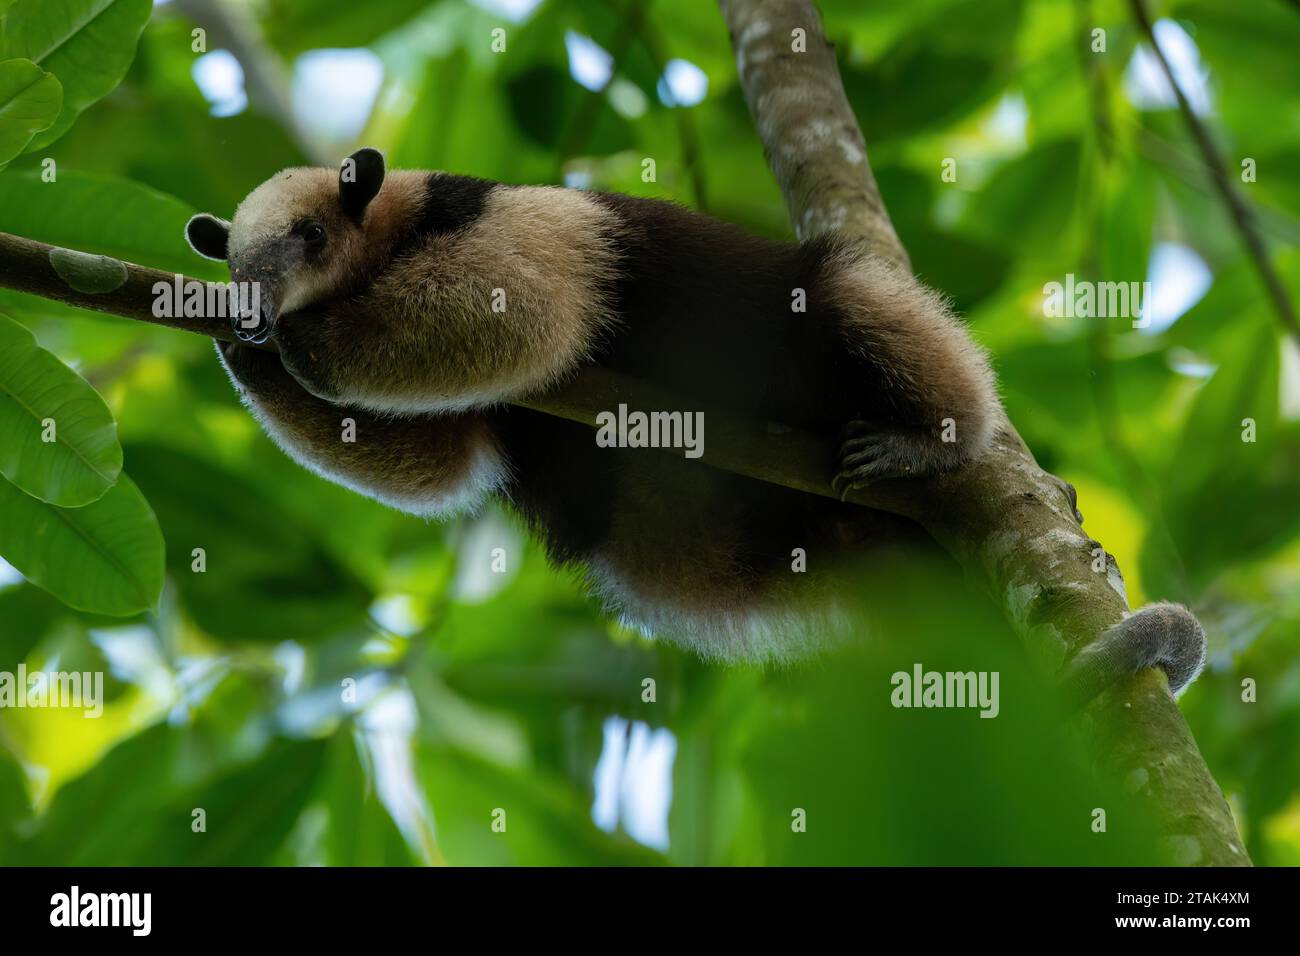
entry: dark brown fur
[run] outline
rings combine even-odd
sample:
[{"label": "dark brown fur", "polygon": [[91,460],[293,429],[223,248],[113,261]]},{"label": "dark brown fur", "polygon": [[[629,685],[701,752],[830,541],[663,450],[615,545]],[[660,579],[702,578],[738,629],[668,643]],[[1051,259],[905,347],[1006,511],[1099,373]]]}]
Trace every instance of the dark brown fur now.
[{"label": "dark brown fur", "polygon": [[[281,315],[274,334],[283,360],[233,346],[222,357],[251,407],[285,450],[324,475],[410,511],[439,514],[496,495],[511,504],[543,539],[556,562],[583,567],[595,592],[630,623],[721,658],[785,659],[849,635],[855,618],[834,579],[834,568],[855,557],[882,555],[921,536],[904,520],[731,475],[656,449],[597,448],[590,429],[504,404],[560,382],[584,362],[597,362],[655,383],[691,402],[832,434],[861,421],[841,460],[825,462],[828,479],[839,469],[849,482],[952,468],[985,448],[1000,408],[987,362],[940,299],[903,272],[845,245],[823,242],[800,246],[770,241],[668,203],[558,189],[502,186],[438,174],[391,174],[359,225],[329,210],[333,179],[307,170],[321,186],[290,202],[329,224],[328,261],[298,265],[280,280],[284,289],[320,289],[311,311]],[[241,221],[298,221],[300,210],[265,212],[283,193],[253,195],[236,216],[229,250],[232,267],[257,273],[257,255],[296,263],[304,257],[262,234],[241,244]],[[343,417],[357,420],[358,442],[346,447],[338,438]],[[807,553],[808,573],[791,570],[796,548]],[[807,311],[792,311],[796,288],[803,291]],[[491,309],[497,289],[505,292],[505,312]]]}]

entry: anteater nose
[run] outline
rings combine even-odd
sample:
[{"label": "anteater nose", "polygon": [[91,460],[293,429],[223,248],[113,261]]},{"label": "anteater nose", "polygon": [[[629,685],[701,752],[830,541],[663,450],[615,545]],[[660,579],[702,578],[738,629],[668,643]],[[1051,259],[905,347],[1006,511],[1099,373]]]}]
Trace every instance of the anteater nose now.
[{"label": "anteater nose", "polygon": [[261,344],[267,341],[273,331],[271,322],[265,315],[260,314],[245,316],[236,315],[232,320],[232,326],[238,339],[242,341],[254,344]]}]

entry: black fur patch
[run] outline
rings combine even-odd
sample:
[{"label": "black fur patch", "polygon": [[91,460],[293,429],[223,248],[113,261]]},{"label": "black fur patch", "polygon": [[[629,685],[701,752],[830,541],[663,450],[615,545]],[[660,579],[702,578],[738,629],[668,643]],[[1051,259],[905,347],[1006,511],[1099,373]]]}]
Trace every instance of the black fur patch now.
[{"label": "black fur patch", "polygon": [[425,200],[413,227],[412,238],[452,233],[464,228],[474,222],[482,213],[487,193],[498,184],[492,181],[468,176],[441,173],[430,175],[427,180]]},{"label": "black fur patch", "polygon": [[[620,274],[611,293],[623,327],[614,341],[595,358],[601,363],[707,405],[722,406],[744,417],[773,420],[834,436],[862,400],[864,364],[851,358],[836,334],[837,313],[816,295],[817,279],[830,250],[825,244],[796,245],[755,236],[734,225],[689,210],[673,203],[609,193],[591,193],[592,198],[617,212],[622,226],[610,239],[620,254]],[[798,287],[808,294],[807,313],[792,313],[792,292]]]}]

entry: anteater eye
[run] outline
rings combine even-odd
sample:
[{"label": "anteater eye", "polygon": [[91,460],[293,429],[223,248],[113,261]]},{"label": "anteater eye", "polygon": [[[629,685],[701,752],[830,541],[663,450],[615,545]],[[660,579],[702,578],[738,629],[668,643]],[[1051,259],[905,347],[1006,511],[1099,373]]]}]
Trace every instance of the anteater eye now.
[{"label": "anteater eye", "polygon": [[318,223],[310,222],[303,225],[300,230],[301,235],[308,244],[317,244],[322,243],[326,237],[325,229]]}]

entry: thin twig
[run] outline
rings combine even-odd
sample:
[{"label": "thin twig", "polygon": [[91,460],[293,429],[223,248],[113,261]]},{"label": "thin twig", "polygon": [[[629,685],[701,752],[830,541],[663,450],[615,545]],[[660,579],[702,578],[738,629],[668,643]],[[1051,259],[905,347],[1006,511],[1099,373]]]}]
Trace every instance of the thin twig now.
[{"label": "thin twig", "polygon": [[[204,335],[222,341],[236,340],[228,318],[220,316],[159,316],[154,314],[155,286],[203,281],[105,257],[65,251],[27,238],[0,233],[0,286],[85,309]],[[724,470],[825,497],[837,497],[829,482],[833,440],[783,425],[743,420],[722,409],[699,409],[705,413],[711,430],[706,463]],[[660,390],[653,384],[592,366],[581,371],[565,388],[518,400],[517,405],[595,427],[602,412],[625,403],[638,408],[700,407]],[[74,288],[54,264],[59,254],[83,258],[87,265],[109,275],[116,271],[124,278],[120,285],[107,292],[88,292]],[[847,501],[906,515],[915,508],[915,498],[902,480],[853,491]],[[273,340],[257,347],[274,351]]]},{"label": "thin twig", "polygon": [[[1111,329],[1106,321],[1098,319],[1089,323],[1090,388],[1103,440],[1118,464],[1122,476],[1145,509],[1151,520],[1152,530],[1169,557],[1180,592],[1175,596],[1180,600],[1190,600],[1191,590],[1184,561],[1171,532],[1159,490],[1125,437],[1119,411],[1118,391],[1113,363]],[[1089,225],[1082,265],[1084,273],[1090,279],[1099,278],[1107,181],[1114,164],[1116,143],[1114,119],[1110,109],[1110,94],[1104,58],[1091,53],[1087,41],[1093,21],[1091,0],[1085,0],[1076,10],[1077,48],[1082,73],[1089,90],[1090,107],[1097,146],[1096,189],[1082,190],[1088,207],[1084,214]]]},{"label": "thin twig", "polygon": [[1300,324],[1284,285],[1273,264],[1256,222],[1253,209],[1234,187],[1226,173],[1226,163],[1207,126],[1194,111],[1188,98],[1175,77],[1171,65],[1157,42],[1145,0],[1130,0],[1130,7],[1139,26],[1149,43],[1176,98],[1181,116],[1204,158],[1214,188],[1226,206],[1241,238],[1264,283],[1282,324],[1300,346]]},{"label": "thin twig", "polygon": [[[1189,186],[1201,186],[1205,177],[1211,174],[1209,168],[1201,157],[1185,154],[1150,128],[1135,121],[1129,120],[1125,123],[1135,130],[1137,148],[1146,158],[1172,173]],[[1280,242],[1292,245],[1300,245],[1300,219],[1277,207],[1261,204],[1257,204],[1253,207],[1262,232]]]}]

